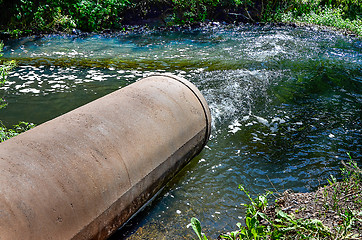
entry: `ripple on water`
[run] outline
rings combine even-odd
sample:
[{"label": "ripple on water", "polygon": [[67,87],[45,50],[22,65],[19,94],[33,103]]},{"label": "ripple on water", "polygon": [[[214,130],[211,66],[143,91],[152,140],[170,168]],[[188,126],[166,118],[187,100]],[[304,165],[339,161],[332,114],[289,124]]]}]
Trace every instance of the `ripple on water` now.
[{"label": "ripple on water", "polygon": [[299,191],[309,191],[326,181],[330,174],[338,176],[339,161],[347,159],[346,152],[350,152],[359,163],[361,158],[362,47],[360,40],[331,33],[299,29],[244,26],[230,27],[223,25],[186,31],[164,32],[152,31],[142,34],[119,35],[115,37],[90,36],[84,38],[55,36],[37,39],[24,39],[10,43],[5,48],[5,58],[17,58],[20,66],[9,75],[8,82],[0,90],[5,91],[8,107],[1,111],[1,118],[7,125],[22,120],[39,123],[54,117],[153,73],[171,72],[189,79],[200,89],[208,102],[212,113],[212,135],[205,149],[168,184],[151,205],[147,207],[121,231],[114,239],[138,239],[142,238],[167,239],[194,238],[192,230],[186,227],[191,217],[198,216],[208,236],[216,237],[219,232],[235,229],[235,223],[243,220],[244,211],[240,204],[248,201],[247,197],[236,188],[242,183],[253,196],[267,189],[281,191],[288,189]]}]

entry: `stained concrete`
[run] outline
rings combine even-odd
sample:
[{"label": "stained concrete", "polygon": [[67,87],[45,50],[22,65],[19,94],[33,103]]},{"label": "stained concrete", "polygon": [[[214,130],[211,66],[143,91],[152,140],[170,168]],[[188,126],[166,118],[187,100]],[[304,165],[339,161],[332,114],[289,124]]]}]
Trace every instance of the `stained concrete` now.
[{"label": "stained concrete", "polygon": [[166,183],[179,170],[194,156],[200,152],[209,138],[211,126],[211,118],[209,109],[205,100],[197,88],[185,79],[170,75],[158,75],[148,77],[43,124],[0,144],[0,239],[105,239],[116,230]]}]

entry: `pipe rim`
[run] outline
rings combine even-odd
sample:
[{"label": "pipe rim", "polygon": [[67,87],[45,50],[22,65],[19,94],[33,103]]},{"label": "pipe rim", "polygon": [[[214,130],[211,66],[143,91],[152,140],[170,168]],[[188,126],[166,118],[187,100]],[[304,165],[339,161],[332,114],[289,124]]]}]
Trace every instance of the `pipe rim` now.
[{"label": "pipe rim", "polygon": [[187,87],[195,96],[199,101],[203,109],[205,117],[206,123],[206,131],[204,143],[203,145],[206,146],[207,143],[211,134],[211,123],[212,121],[211,112],[206,100],[200,91],[193,83],[186,79],[169,73],[166,73],[162,74],[153,74],[143,78],[141,80],[154,77],[165,77],[173,79],[181,83]]}]

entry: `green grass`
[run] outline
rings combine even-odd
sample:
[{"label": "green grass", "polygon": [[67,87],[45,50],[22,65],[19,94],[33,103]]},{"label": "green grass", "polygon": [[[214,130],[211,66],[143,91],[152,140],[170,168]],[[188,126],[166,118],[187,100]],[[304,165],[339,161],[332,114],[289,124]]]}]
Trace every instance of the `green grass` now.
[{"label": "green grass", "polygon": [[[245,193],[250,200],[250,204],[242,204],[246,207],[245,225],[237,223],[238,230],[220,235],[221,239],[237,240],[242,239],[252,239],[256,240],[261,239],[311,239],[320,240],[349,239],[362,239],[360,228],[362,221],[362,171],[351,158],[347,163],[342,162],[343,166],[341,169],[343,177],[342,181],[338,182],[332,177],[328,180],[329,184],[321,189],[322,195],[316,195],[315,201],[323,204],[322,210],[319,214],[319,217],[328,212],[334,211],[333,218],[337,217],[339,220],[337,225],[332,227],[327,227],[319,218],[299,218],[295,216],[300,211],[304,209],[295,210],[295,214],[291,213],[289,214],[279,208],[278,205],[282,199],[277,200],[273,207],[269,206],[267,198],[271,193],[271,191],[252,199],[249,193],[242,185],[238,188]],[[191,225],[199,240],[207,240],[206,234],[202,233],[201,224],[197,218],[191,218]],[[325,219],[329,221],[333,219]]]},{"label": "green grass", "polygon": [[321,8],[316,11],[313,11],[309,13],[305,13],[300,16],[298,16],[292,12],[289,12],[281,15],[282,22],[292,22],[304,24],[303,23],[332,27],[336,29],[341,30],[352,32],[358,35],[362,36],[362,20],[359,18],[352,20],[343,17],[344,14],[342,8],[338,8],[324,7],[326,8]]}]

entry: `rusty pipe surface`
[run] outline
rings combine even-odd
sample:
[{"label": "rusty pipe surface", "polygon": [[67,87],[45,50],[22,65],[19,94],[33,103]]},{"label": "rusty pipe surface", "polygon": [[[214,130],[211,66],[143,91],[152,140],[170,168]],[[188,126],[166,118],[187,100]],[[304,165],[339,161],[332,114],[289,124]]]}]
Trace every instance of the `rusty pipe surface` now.
[{"label": "rusty pipe surface", "polygon": [[179,170],[194,156],[200,152],[209,138],[211,118],[208,106],[202,95],[194,85],[184,79],[171,75],[157,75],[148,77],[38,126],[0,144],[0,239],[106,239],[149,199]]}]

